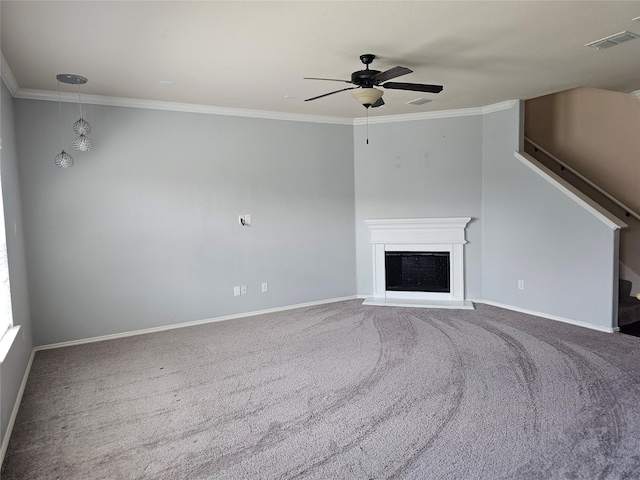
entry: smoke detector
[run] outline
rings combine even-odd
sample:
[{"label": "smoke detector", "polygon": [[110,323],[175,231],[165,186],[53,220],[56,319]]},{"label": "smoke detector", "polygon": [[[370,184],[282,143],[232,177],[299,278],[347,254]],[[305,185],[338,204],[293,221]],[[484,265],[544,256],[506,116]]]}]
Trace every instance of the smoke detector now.
[{"label": "smoke detector", "polygon": [[638,38],[640,38],[640,35],[628,31],[624,31],[586,44],[584,45],[590,47],[597,49],[597,50],[610,48],[624,42]]}]

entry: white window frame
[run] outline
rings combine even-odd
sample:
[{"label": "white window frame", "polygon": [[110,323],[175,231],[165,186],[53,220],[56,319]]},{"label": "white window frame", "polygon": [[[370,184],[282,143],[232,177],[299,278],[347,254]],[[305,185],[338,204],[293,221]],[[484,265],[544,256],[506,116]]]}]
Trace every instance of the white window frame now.
[{"label": "white window frame", "polygon": [[[11,298],[11,293],[8,260],[6,234],[4,215],[4,205],[2,193],[1,180],[2,173],[0,168],[0,342],[13,326],[13,316]],[[2,151],[1,149],[2,141],[0,138],[0,166],[2,165]]]}]

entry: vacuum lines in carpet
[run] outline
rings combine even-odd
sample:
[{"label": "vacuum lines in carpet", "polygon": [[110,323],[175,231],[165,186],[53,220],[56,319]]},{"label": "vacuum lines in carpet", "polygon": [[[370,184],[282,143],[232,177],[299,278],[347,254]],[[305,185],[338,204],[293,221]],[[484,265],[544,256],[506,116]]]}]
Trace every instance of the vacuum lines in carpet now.
[{"label": "vacuum lines in carpet", "polygon": [[640,395],[640,338],[603,333],[484,305],[464,311],[363,306],[354,300],[132,337],[37,352],[3,465],[2,479],[423,479],[615,479],[640,477],[640,417],[636,410]]}]

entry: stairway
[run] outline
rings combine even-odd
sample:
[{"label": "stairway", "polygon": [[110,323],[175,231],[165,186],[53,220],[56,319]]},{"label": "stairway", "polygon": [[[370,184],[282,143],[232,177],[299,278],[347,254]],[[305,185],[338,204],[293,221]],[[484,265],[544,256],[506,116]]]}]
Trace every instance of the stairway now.
[{"label": "stairway", "polygon": [[579,190],[628,224],[620,233],[620,277],[632,282],[632,295],[640,293],[640,203],[640,138],[637,133],[640,129],[640,100],[630,94],[583,87],[569,90],[525,101],[525,151]]}]

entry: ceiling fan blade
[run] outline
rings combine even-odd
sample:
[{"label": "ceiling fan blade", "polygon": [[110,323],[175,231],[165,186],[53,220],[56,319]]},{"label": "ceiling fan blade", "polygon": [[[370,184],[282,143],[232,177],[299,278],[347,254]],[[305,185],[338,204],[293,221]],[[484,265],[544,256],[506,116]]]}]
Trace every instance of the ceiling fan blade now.
[{"label": "ceiling fan blade", "polygon": [[406,67],[397,66],[390,69],[380,73],[374,76],[373,79],[377,82],[381,83],[394,78],[414,72]]},{"label": "ceiling fan blade", "polygon": [[385,104],[384,99],[383,101],[382,97],[375,102],[371,105],[371,108],[374,108],[379,107]]},{"label": "ceiling fan blade", "polygon": [[325,94],[310,98],[304,100],[306,101],[310,101],[314,100],[331,95],[337,93],[348,90],[359,88],[360,87],[348,87],[346,88],[330,92]]},{"label": "ceiling fan blade", "polygon": [[438,93],[443,90],[443,86],[439,85],[419,84],[410,83],[392,82],[388,82],[380,86],[384,88],[405,90],[418,91],[432,93]]},{"label": "ceiling fan blade", "polygon": [[353,82],[349,80],[333,79],[326,78],[308,77],[304,77],[303,79],[319,80],[330,81],[334,81],[347,83],[351,83]]}]

